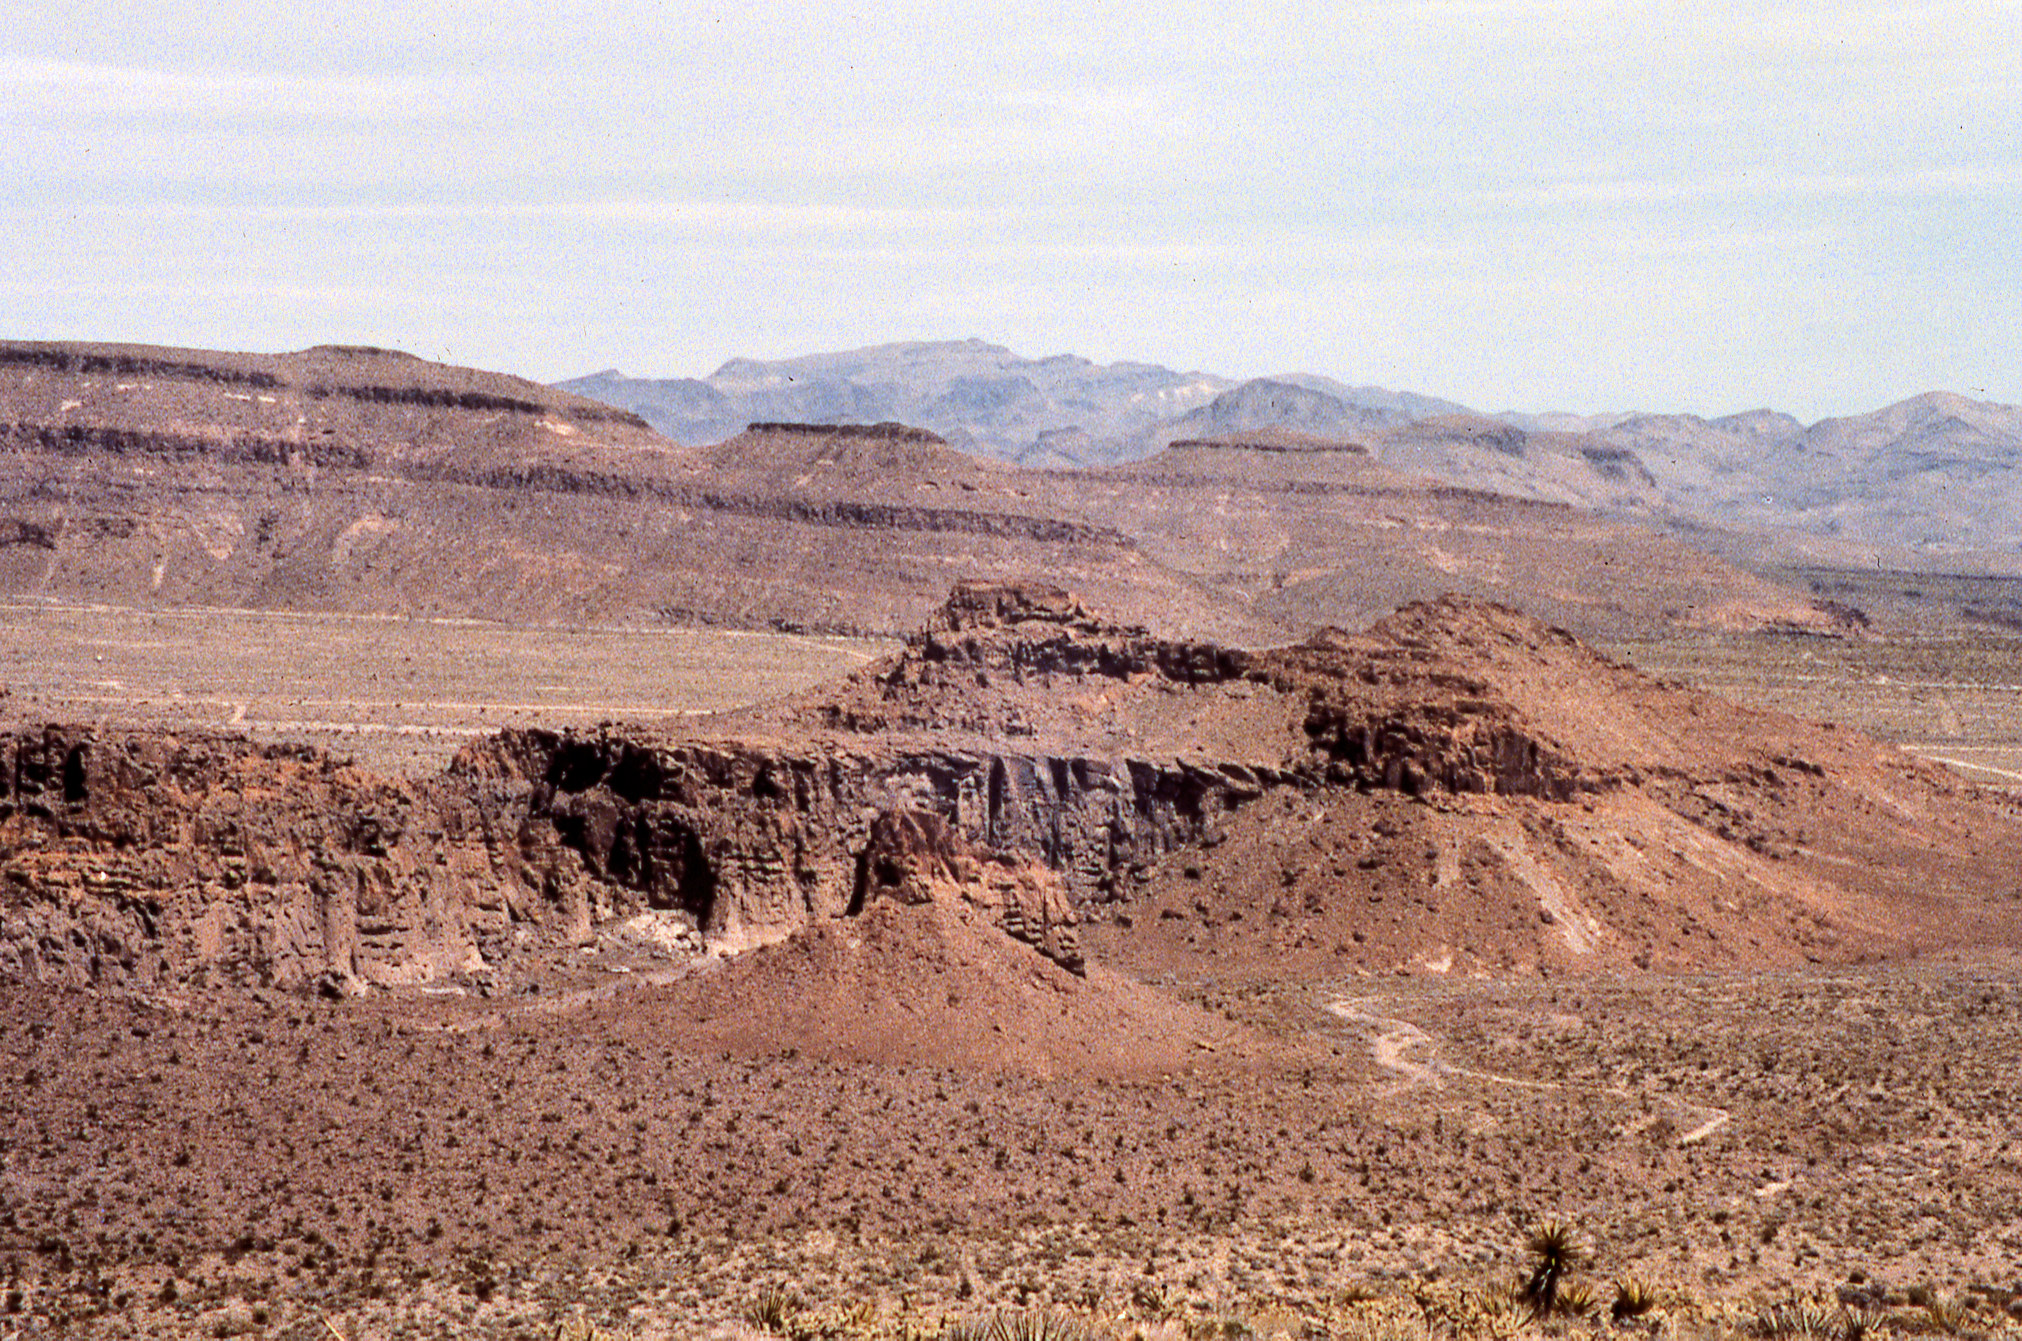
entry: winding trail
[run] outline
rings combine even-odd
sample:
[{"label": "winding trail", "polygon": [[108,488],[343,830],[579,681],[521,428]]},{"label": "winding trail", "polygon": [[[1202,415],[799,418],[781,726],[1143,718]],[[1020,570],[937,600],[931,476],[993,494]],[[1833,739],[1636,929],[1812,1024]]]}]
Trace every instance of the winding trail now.
[{"label": "winding trail", "polygon": [[[1444,1089],[1444,1077],[1452,1072],[1437,1054],[1437,1041],[1420,1027],[1407,1021],[1372,1014],[1360,1008],[1361,1004],[1344,998],[1328,1001],[1322,1009],[1346,1023],[1367,1026],[1376,1031],[1371,1041],[1372,1055],[1378,1065],[1401,1076],[1403,1080],[1390,1091],[1394,1096],[1422,1086]],[[1408,1053],[1431,1053],[1427,1060],[1417,1060]]]},{"label": "winding trail", "polygon": [[1372,1028],[1371,1053],[1376,1064],[1402,1078],[1387,1093],[1391,1098],[1421,1087],[1444,1089],[1448,1078],[1468,1079],[1494,1085],[1539,1091],[1584,1091],[1633,1102],[1645,1097],[1674,1108],[1681,1119],[1696,1124],[1678,1137],[1678,1146],[1697,1145],[1730,1123],[1733,1115],[1726,1109],[1665,1094],[1644,1096],[1621,1086],[1580,1086],[1559,1082],[1547,1082],[1452,1066],[1440,1056],[1440,1041],[1413,1022],[1377,1014],[1365,1008],[1368,1003],[1347,998],[1336,998],[1323,1003],[1325,1012],[1347,1024]]}]

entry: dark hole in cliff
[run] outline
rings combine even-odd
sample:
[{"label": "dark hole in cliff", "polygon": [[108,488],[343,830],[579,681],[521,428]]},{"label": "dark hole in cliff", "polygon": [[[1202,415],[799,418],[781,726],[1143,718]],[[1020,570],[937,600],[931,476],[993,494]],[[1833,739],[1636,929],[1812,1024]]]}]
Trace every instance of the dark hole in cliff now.
[{"label": "dark hole in cliff", "polygon": [[571,741],[562,745],[551,759],[547,773],[547,781],[561,791],[578,793],[586,790],[600,780],[604,771],[603,755],[596,746],[587,742]]},{"label": "dark hole in cliff", "polygon": [[992,845],[1001,845],[1007,840],[1003,828],[1008,786],[1008,774],[1003,760],[999,758],[992,761],[988,782],[988,820],[987,831]]},{"label": "dark hole in cliff", "polygon": [[650,752],[628,747],[610,772],[608,785],[613,792],[629,803],[636,804],[643,800],[659,796],[663,774],[658,758]]},{"label": "dark hole in cliff", "polygon": [[692,915],[698,927],[708,927],[712,916],[717,889],[716,876],[696,833],[689,831],[683,834],[680,846],[680,870],[675,885],[675,894],[678,907]]},{"label": "dark hole in cliff", "polygon": [[869,891],[871,856],[871,847],[868,843],[866,847],[857,857],[852,895],[845,911],[846,917],[856,917],[862,913]]},{"label": "dark hole in cliff", "polygon": [[83,802],[86,798],[86,746],[78,745],[66,755],[62,768],[63,797],[66,803],[74,804]]}]

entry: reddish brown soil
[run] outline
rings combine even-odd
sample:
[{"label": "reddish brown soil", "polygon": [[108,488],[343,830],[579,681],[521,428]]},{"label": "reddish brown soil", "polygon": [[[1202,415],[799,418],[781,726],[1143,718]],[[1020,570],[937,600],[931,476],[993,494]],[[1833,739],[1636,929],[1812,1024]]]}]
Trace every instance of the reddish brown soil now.
[{"label": "reddish brown soil", "polygon": [[[2003,1079],[2021,1064],[2022,1017],[2009,966],[1907,972],[1595,982],[1548,991],[1483,984],[1354,988],[1355,1010],[1378,1023],[1329,1022],[1305,992],[1224,999],[1258,1029],[1320,1030],[1319,1056],[1270,1078],[1202,1052],[1191,1069],[1148,1081],[820,1060],[789,1050],[739,1057],[712,1051],[654,987],[554,1011],[532,1004],[501,1019],[453,999],[339,1003],[227,998],[179,1008],[0,984],[0,1069],[13,1096],[0,1203],[0,1250],[23,1322],[91,1335],[211,1335],[228,1305],[258,1306],[276,1321],[356,1320],[378,1335],[510,1334],[512,1321],[560,1320],[581,1302],[654,1335],[689,1335],[782,1282],[818,1300],[901,1295],[950,1310],[1154,1286],[1177,1300],[1316,1303],[1347,1287],[1425,1271],[1483,1283],[1511,1268],[1524,1225],[1545,1214],[1575,1217],[1605,1272],[1632,1271],[1699,1296],[1842,1282],[1854,1270],[1890,1288],[2011,1283],[2017,1173]],[[1424,1031],[1407,1057],[1443,1068],[1423,1084],[1372,1064],[1371,1040],[1400,1019]],[[1714,1112],[1730,1115],[1710,1136],[1680,1144]]]},{"label": "reddish brown soil", "polygon": [[886,900],[846,923],[818,924],[787,939],[709,967],[663,991],[665,1007],[685,1019],[694,1038],[746,1055],[785,1049],[826,1059],[1017,1071],[1035,1075],[1149,1079],[1189,1069],[1206,1054],[1247,1044],[1246,1052],[1269,1051],[1261,1038],[1242,1036],[1228,1023],[1097,963],[1077,975],[1024,948],[967,910],[937,905],[906,907]]}]

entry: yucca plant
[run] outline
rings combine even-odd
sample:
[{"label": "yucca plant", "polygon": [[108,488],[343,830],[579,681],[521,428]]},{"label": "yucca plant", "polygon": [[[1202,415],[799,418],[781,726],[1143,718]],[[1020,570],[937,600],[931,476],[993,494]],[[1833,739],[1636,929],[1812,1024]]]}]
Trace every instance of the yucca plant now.
[{"label": "yucca plant", "polygon": [[1913,1296],[1911,1301],[1921,1307],[1932,1330],[1947,1336],[1956,1334],[1969,1324],[1972,1315],[1962,1300],[1945,1296],[1935,1291],[1926,1289],[1921,1292],[1921,1297]]},{"label": "yucca plant", "polygon": [[[1560,1311],[1560,1297],[1565,1277],[1585,1261],[1586,1254],[1571,1226],[1561,1221],[1553,1220],[1540,1225],[1528,1238],[1525,1248],[1531,1259],[1530,1270],[1519,1292],[1520,1297],[1538,1316]],[[1587,1304],[1591,1308],[1591,1296],[1587,1295]]]},{"label": "yucca plant", "polygon": [[1830,1310],[1814,1302],[1801,1300],[1788,1303],[1776,1304],[1758,1313],[1752,1331],[1764,1341],[1839,1341],[1845,1334],[1843,1310]]},{"label": "yucca plant", "polygon": [[779,1336],[791,1335],[793,1324],[801,1308],[800,1299],[781,1286],[769,1286],[744,1311],[745,1321],[758,1330]]},{"label": "yucca plant", "polygon": [[1570,1317],[1585,1317],[1594,1311],[1596,1304],[1595,1297],[1590,1287],[1581,1282],[1561,1283],[1550,1310]]},{"label": "yucca plant", "polygon": [[1640,1280],[1625,1276],[1616,1282],[1614,1299],[1610,1309],[1611,1319],[1618,1323],[1628,1319],[1642,1317],[1657,1307],[1658,1301],[1656,1294]]},{"label": "yucca plant", "polygon": [[1031,1310],[1018,1313],[996,1313],[987,1318],[949,1324],[943,1331],[941,1341],[1095,1341],[1096,1333],[1085,1323],[1069,1314],[1048,1310]]}]

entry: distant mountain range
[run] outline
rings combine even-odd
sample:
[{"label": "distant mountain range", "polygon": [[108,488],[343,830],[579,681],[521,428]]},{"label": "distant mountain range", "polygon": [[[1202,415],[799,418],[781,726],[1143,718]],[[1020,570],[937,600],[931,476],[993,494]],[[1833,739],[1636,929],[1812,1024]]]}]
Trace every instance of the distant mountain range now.
[{"label": "distant mountain range", "polygon": [[1589,435],[1635,453],[1652,475],[1672,508],[1739,526],[1776,526],[1856,542],[1930,551],[2022,548],[2022,407],[1978,402],[1950,392],[1930,392],[1865,415],[1827,419],[1807,427],[1788,415],[1764,411],[1709,420],[1687,415],[1626,417]]},{"label": "distant mountain range", "polygon": [[631,406],[665,435],[692,446],[719,442],[756,422],[870,423],[893,421],[930,429],[964,452],[1009,460],[1051,460],[1084,464],[1136,454],[1137,434],[1208,403],[1237,384],[1231,379],[1132,362],[1102,365],[1067,354],[1033,361],[979,340],[890,344],[861,350],[769,361],[733,359],[705,378],[630,378],[612,369],[559,385],[608,404]]},{"label": "distant mountain range", "polygon": [[1297,373],[1247,380],[1138,362],[1098,364],[1070,355],[1028,360],[999,345],[970,341],[906,343],[772,361],[733,359],[705,378],[632,378],[613,370],[560,383],[561,389],[634,412],[672,439],[695,445],[722,441],[754,422],[872,423],[891,420],[929,428],[963,451],[1033,466],[1084,467],[1140,460],[1177,441],[1277,430],[1358,444],[1383,465],[1519,497],[1660,514],[1744,529],[1779,529],[1850,547],[1941,554],[1969,550],[2022,550],[2022,409],[1934,391],[1868,414],[1805,424],[1770,409],[1710,419],[1688,414],[1482,415],[1450,400]]}]

